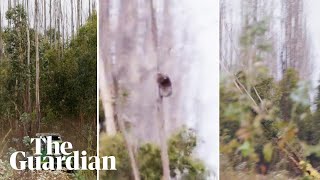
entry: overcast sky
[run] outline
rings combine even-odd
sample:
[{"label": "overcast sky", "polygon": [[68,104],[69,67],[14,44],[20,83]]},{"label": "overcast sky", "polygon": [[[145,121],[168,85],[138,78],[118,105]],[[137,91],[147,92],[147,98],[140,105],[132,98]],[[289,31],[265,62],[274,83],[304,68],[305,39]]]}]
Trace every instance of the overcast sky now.
[{"label": "overcast sky", "polygon": [[[76,25],[76,7],[75,5],[77,1],[73,0],[74,4],[74,8],[72,10],[71,5],[71,0],[61,0],[61,4],[65,23],[66,24],[65,30],[67,30],[70,32],[68,33],[70,36],[71,28],[71,11],[73,10],[74,25]],[[8,1],[6,0],[0,0],[1,9],[1,21],[3,26],[7,26],[7,22],[5,18],[5,14],[8,9]],[[83,0],[82,3],[82,23],[84,23],[89,14],[89,0]],[[35,1],[33,0],[29,1],[29,5],[30,13],[29,11],[30,23],[33,28],[34,12],[34,5]],[[49,21],[50,23],[49,15],[50,11],[49,10],[50,1],[48,0],[38,0],[39,4],[45,2],[46,4],[46,11],[47,27],[49,27]],[[41,21],[44,21],[44,15],[41,13],[40,26],[41,29],[45,29],[42,25]],[[90,0],[91,6],[92,8],[93,3],[97,4],[97,0]],[[43,12],[43,7],[39,7],[39,11]],[[25,0],[17,0],[17,2],[25,2]],[[54,10],[52,10],[52,15],[54,12]],[[53,4],[54,0],[52,0]],[[13,2],[12,0],[12,4],[13,6]]]}]

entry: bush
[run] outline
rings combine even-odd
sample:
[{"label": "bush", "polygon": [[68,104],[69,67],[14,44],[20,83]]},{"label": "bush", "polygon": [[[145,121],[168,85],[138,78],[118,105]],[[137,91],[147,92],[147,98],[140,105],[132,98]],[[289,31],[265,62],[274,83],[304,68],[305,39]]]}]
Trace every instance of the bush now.
[{"label": "bush", "polygon": [[[185,179],[205,178],[206,173],[205,172],[206,170],[204,165],[200,161],[191,156],[193,151],[196,146],[196,137],[194,133],[189,130],[184,129],[171,137],[168,142],[168,147],[170,163],[170,171],[172,177],[182,177]],[[101,138],[100,148],[100,156],[114,155],[117,159],[117,171],[110,171],[106,172],[100,171],[100,177],[103,179],[132,179],[132,175],[131,171],[130,162],[128,155],[126,145],[120,133],[112,137],[108,137],[108,136]],[[160,150],[158,146],[151,143],[147,143],[140,146],[136,151],[137,162],[138,162],[140,173],[142,179],[153,180],[159,180],[162,176],[162,166],[161,161]]]}]

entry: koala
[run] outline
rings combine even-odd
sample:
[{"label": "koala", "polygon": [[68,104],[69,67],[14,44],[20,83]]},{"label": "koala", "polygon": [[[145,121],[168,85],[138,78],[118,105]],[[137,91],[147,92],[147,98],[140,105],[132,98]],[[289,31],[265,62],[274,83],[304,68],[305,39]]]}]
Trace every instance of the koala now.
[{"label": "koala", "polygon": [[167,75],[160,73],[158,73],[157,76],[157,81],[159,89],[159,93],[160,97],[169,97],[172,93],[172,84],[170,79]]}]

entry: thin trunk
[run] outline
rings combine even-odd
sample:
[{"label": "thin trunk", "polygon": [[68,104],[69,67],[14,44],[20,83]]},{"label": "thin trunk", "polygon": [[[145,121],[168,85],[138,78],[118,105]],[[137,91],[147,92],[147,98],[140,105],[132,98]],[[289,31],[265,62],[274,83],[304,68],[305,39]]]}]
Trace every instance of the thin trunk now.
[{"label": "thin trunk", "polygon": [[45,38],[47,38],[46,33],[47,29],[46,18],[47,11],[46,13],[46,1],[43,1],[43,9],[44,23],[44,32]]},{"label": "thin trunk", "polygon": [[157,119],[160,126],[159,125],[160,130],[159,133],[161,149],[161,156],[163,172],[163,178],[167,180],[170,180],[170,170],[169,159],[167,142],[166,138],[166,128],[164,116],[163,97],[159,94],[157,105],[157,113],[158,119]]},{"label": "thin trunk", "polygon": [[50,0],[49,9],[49,20],[50,18],[49,23],[49,27],[50,33],[48,34],[49,36],[50,44],[51,46],[52,40],[52,33],[51,35],[52,29],[52,0]]},{"label": "thin trunk", "polygon": [[83,13],[82,8],[82,0],[80,0],[80,27],[82,24],[82,11]]},{"label": "thin trunk", "polygon": [[[130,160],[133,176],[135,180],[141,180],[139,170],[134,154],[133,147],[131,144],[131,141],[129,135],[126,130],[124,122],[124,119],[125,117],[120,116],[119,112],[118,114],[117,106],[119,94],[118,95],[119,90],[119,86],[118,81],[114,72],[112,72],[114,68],[113,67],[111,71],[113,90],[113,99],[114,101],[112,105],[113,106],[112,109],[114,110],[113,114],[116,122],[118,122],[119,128],[124,138],[128,152]],[[128,119],[125,120],[129,121]]]},{"label": "thin trunk", "polygon": [[89,9],[89,16],[91,16],[91,0],[89,0],[89,5],[88,3]]},{"label": "thin trunk", "polygon": [[2,59],[3,48],[2,41],[2,15],[1,6],[1,2],[0,5],[0,63]]},{"label": "thin trunk", "polygon": [[[26,29],[27,35],[27,67],[28,71],[27,86],[26,92],[27,100],[27,113],[31,114],[31,103],[30,86],[31,77],[30,64],[30,40],[29,23],[29,13],[27,13],[27,25]],[[32,121],[30,122],[28,122],[28,130],[27,134],[30,136],[31,135],[32,127]],[[29,10],[29,6],[27,1],[27,8],[25,9]]]},{"label": "thin trunk", "polygon": [[63,60],[64,49],[65,37],[64,24],[65,24],[63,19],[64,17],[63,18],[63,14],[61,2],[60,0],[60,11],[61,25],[62,40],[61,52],[62,50],[61,55],[62,53],[62,58]]},{"label": "thin trunk", "polygon": [[100,61],[100,67],[99,65],[100,71],[99,69],[100,75],[100,94],[103,105],[104,112],[105,116],[106,126],[106,133],[111,136],[116,134],[116,128],[114,115],[113,102],[111,90],[114,89],[111,87],[111,83],[108,83],[106,77],[105,66],[102,60],[98,60]]},{"label": "thin trunk", "polygon": [[92,11],[96,10],[95,9],[95,1],[93,1],[92,6]]},{"label": "thin trunk", "polygon": [[39,48],[38,31],[38,0],[35,0],[35,40],[36,58],[36,95],[35,93],[36,99],[36,117],[38,125],[38,132],[40,132],[40,123],[41,119],[40,108],[40,91],[39,87],[40,75],[39,58]]},{"label": "thin trunk", "polygon": [[[65,34],[66,40],[66,44],[68,44],[69,40],[69,36],[68,38],[69,34],[68,29],[68,25],[69,21],[68,23],[68,18],[65,18],[65,22],[66,28],[68,30],[65,31],[66,35]],[[64,10],[65,12],[65,14],[68,14],[67,7],[66,5]]]},{"label": "thin trunk", "polygon": [[[100,56],[99,61],[99,74],[100,94],[103,106],[105,117],[106,133],[111,136],[116,134],[116,125],[114,117],[113,103],[112,94],[112,89],[113,89],[111,81],[107,81],[108,75],[109,75],[111,71],[109,58],[110,54],[105,51],[99,51]],[[101,18],[98,22],[107,22],[105,23],[100,23],[101,25],[101,29],[107,33],[105,34],[100,34],[102,39],[106,38],[106,34],[110,35],[110,26],[112,25],[109,20],[108,11],[110,7],[109,6],[110,1],[101,1],[101,10],[99,14]],[[106,43],[102,43],[100,42],[101,47],[103,47],[99,49],[105,49],[109,50],[110,48],[109,47],[112,42]]]},{"label": "thin trunk", "polygon": [[140,174],[139,170],[135,157],[133,147],[130,142],[132,141],[129,139],[129,135],[126,131],[125,127],[124,120],[121,116],[119,119],[118,117],[119,126],[120,130],[122,133],[124,137],[129,156],[132,169],[133,176],[135,180],[140,180]]},{"label": "thin trunk", "polygon": [[61,59],[61,45],[62,47],[61,42],[61,12],[60,14],[61,7],[60,9],[61,5],[61,1],[57,1],[56,7],[57,9],[57,21],[59,36],[57,37],[58,39],[58,46],[57,44],[58,50],[58,55],[60,61]]},{"label": "thin trunk", "polygon": [[[11,0],[8,0],[8,8],[10,9],[12,7],[11,2]],[[8,26],[10,29],[11,27],[11,20],[7,20]]]},{"label": "thin trunk", "polygon": [[[163,174],[163,178],[166,180],[170,180],[170,170],[169,159],[167,143],[166,137],[167,139],[166,133],[165,122],[163,108],[163,100],[159,92],[159,95],[157,103],[157,114],[158,118],[157,119],[160,126],[159,133],[160,144],[161,150],[161,155]],[[160,70],[159,63],[160,57],[159,59],[160,54],[158,46],[159,46],[158,41],[158,31],[156,17],[156,13],[154,5],[154,0],[151,0],[150,4],[151,18],[151,26],[153,46],[156,55],[156,59],[157,73],[161,73],[159,72]],[[158,91],[160,92],[160,88]]]},{"label": "thin trunk", "polygon": [[54,0],[54,46],[56,50],[57,48],[57,41],[56,43],[57,39],[57,0]]},{"label": "thin trunk", "polygon": [[71,0],[71,36],[73,40],[74,36],[74,18],[73,14],[74,6],[73,0]]},{"label": "thin trunk", "polygon": [[77,31],[79,29],[80,25],[80,0],[77,0]]}]

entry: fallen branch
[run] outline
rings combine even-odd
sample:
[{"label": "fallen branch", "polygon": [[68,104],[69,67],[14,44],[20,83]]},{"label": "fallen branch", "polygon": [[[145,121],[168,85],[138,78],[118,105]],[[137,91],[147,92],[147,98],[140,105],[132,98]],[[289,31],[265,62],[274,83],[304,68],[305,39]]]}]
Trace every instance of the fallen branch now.
[{"label": "fallen branch", "polygon": [[6,141],[5,143],[6,138],[8,137],[12,130],[12,128],[10,128],[8,132],[6,134],[2,140],[0,144],[2,147],[1,152],[0,150],[0,155],[1,157],[4,150],[5,146],[7,143]]}]

